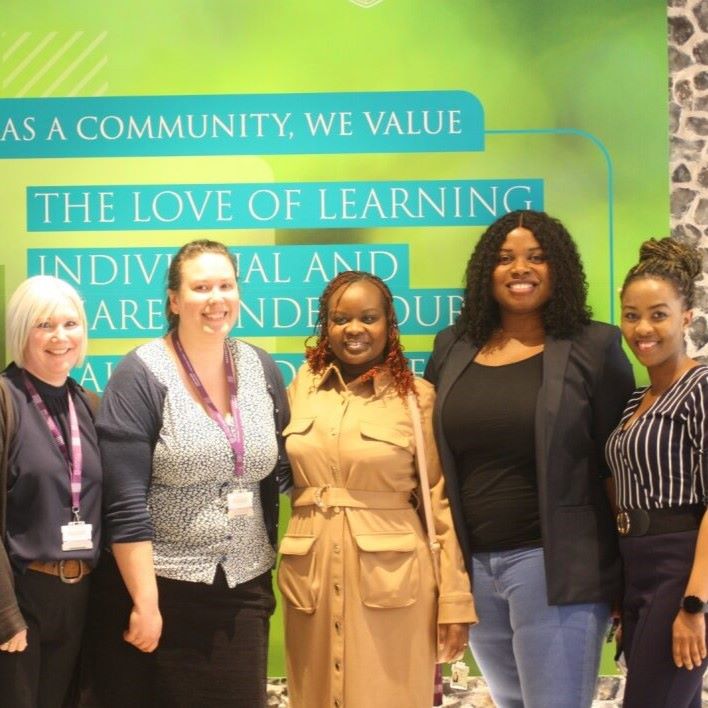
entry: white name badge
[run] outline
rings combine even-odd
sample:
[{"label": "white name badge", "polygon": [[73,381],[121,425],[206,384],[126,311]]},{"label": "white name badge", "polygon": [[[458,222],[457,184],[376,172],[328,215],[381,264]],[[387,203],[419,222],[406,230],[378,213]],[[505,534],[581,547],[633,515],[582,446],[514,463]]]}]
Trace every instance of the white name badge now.
[{"label": "white name badge", "polygon": [[90,550],[93,548],[92,537],[92,525],[81,521],[71,522],[61,527],[62,541],[62,551],[85,550]]},{"label": "white name badge", "polygon": [[254,515],[253,500],[253,492],[243,490],[231,491],[227,496],[228,514],[229,518],[234,518],[238,516],[250,517]]}]

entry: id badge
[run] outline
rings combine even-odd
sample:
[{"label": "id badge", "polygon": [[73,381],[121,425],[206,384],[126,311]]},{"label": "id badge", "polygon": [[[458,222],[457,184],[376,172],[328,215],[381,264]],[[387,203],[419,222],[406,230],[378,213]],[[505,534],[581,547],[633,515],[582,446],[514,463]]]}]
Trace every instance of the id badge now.
[{"label": "id badge", "polygon": [[228,518],[234,518],[239,516],[250,517],[254,515],[253,500],[253,492],[242,490],[231,491],[227,496],[228,514]]},{"label": "id badge", "polygon": [[62,526],[61,528],[62,540],[62,551],[85,550],[90,550],[93,548],[92,537],[92,524],[86,523],[82,521],[75,521]]}]

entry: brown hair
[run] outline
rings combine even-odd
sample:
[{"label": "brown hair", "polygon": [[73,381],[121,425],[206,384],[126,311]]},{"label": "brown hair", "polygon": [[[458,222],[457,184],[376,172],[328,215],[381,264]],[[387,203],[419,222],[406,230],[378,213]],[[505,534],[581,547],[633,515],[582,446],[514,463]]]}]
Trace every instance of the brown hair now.
[{"label": "brown hair", "polygon": [[[167,275],[167,291],[178,292],[182,282],[182,264],[205,253],[213,253],[222,255],[230,261],[233,267],[236,278],[238,278],[238,265],[235,257],[223,243],[200,238],[183,245],[171,260]],[[165,314],[168,325],[168,331],[175,330],[179,322],[179,316],[171,311],[169,292],[168,293],[165,306]]]},{"label": "brown hair", "polygon": [[311,371],[316,374],[322,372],[334,359],[329,343],[328,330],[329,302],[334,293],[341,288],[345,288],[357,282],[370,282],[380,291],[383,300],[387,327],[387,342],[384,351],[384,362],[364,374],[364,378],[372,378],[376,372],[385,368],[393,378],[395,388],[400,397],[404,397],[410,392],[414,391],[414,377],[408,366],[400,340],[400,335],[391,292],[388,287],[379,277],[365,271],[345,271],[334,277],[325,288],[319,300],[319,310],[315,328],[316,342],[314,346],[306,346],[305,356]]},{"label": "brown hair", "polygon": [[624,281],[621,291],[621,297],[630,283],[643,278],[659,278],[672,284],[682,299],[686,309],[690,309],[694,306],[695,298],[695,281],[702,271],[702,260],[698,250],[687,244],[669,237],[658,240],[652,238],[646,241],[641,245],[639,253],[639,262],[630,269]]}]

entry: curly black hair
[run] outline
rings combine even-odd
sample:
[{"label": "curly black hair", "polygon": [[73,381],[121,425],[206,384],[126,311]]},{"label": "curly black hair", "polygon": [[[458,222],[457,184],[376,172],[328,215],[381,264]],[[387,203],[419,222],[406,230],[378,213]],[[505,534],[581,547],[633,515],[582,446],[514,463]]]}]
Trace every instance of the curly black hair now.
[{"label": "curly black hair", "polygon": [[668,237],[658,240],[652,238],[646,241],[640,246],[639,262],[629,270],[621,290],[623,296],[628,285],[638,279],[655,277],[671,283],[683,300],[686,309],[692,309],[695,303],[695,282],[702,271],[702,259],[697,249],[683,242]]},{"label": "curly black hair", "polygon": [[482,235],[471,255],[466,268],[463,305],[455,325],[459,334],[467,334],[475,345],[480,347],[488,342],[501,323],[498,304],[492,294],[492,275],[498,263],[499,252],[509,232],[520,226],[530,230],[544,251],[552,278],[552,294],[542,313],[543,323],[546,334],[559,338],[572,338],[590,321],[591,311],[587,304],[587,280],[577,248],[569,233],[560,221],[543,212],[528,210],[517,210],[504,215],[490,225]]}]

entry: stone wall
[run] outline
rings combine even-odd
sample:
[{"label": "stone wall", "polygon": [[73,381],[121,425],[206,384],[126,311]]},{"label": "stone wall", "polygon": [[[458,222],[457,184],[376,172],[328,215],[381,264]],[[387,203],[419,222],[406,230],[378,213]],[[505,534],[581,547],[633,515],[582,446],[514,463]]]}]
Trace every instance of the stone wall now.
[{"label": "stone wall", "polygon": [[704,262],[704,272],[697,295],[697,307],[687,343],[690,355],[699,358],[708,363],[708,0],[668,0],[669,68],[669,107],[671,198],[671,235],[695,245],[702,251]]}]

